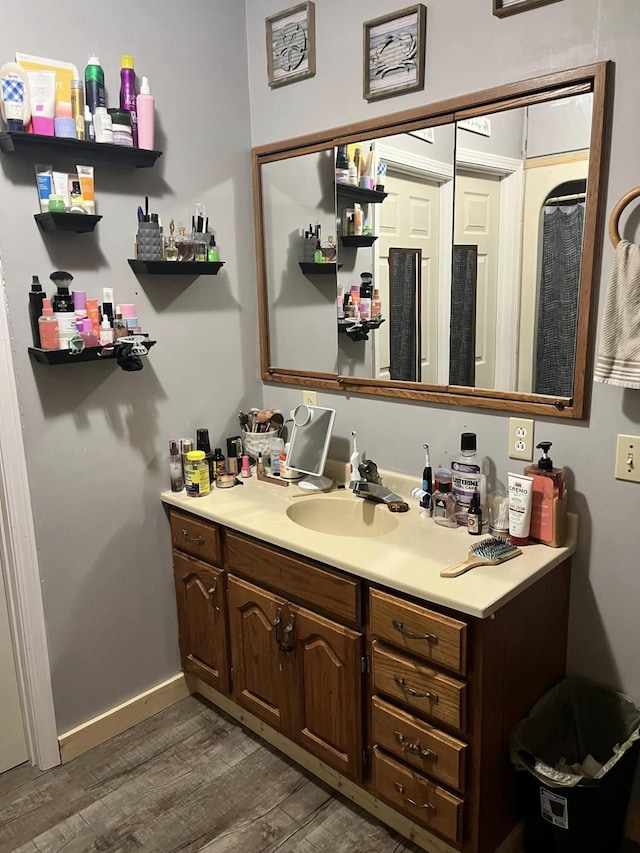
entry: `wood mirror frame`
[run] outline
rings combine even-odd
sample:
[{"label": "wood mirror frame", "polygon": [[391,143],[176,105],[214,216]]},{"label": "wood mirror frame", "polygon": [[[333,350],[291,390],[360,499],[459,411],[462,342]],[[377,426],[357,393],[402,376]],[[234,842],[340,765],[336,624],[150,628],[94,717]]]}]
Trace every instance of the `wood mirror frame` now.
[{"label": "wood mirror frame", "polygon": [[[440,102],[252,149],[252,164],[258,291],[261,375],[263,380],[286,385],[295,385],[438,404],[483,408],[542,416],[578,419],[587,418],[595,319],[593,304],[600,267],[606,161],[612,62],[603,62],[498,87]],[[510,392],[470,387],[448,386],[354,377],[277,367],[271,363],[261,170],[263,164],[324,150],[329,147],[434,126],[585,93],[593,93],[593,103],[588,178],[578,310],[573,395],[561,398],[537,394]]]}]

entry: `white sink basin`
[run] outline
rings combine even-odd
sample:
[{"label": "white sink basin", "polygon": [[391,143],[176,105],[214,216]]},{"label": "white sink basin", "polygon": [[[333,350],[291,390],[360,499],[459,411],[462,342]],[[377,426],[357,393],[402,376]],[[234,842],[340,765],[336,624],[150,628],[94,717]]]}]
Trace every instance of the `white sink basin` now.
[{"label": "white sink basin", "polygon": [[298,498],[286,510],[288,517],[295,523],[307,529],[322,533],[339,536],[366,537],[375,537],[384,535],[396,529],[399,523],[398,518],[384,505],[357,498],[349,499],[341,499],[318,496]]}]

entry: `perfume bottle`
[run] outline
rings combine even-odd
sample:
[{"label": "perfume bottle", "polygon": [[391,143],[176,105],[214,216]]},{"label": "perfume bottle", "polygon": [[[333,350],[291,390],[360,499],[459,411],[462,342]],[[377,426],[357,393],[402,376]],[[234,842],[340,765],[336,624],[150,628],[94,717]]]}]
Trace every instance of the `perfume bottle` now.
[{"label": "perfume bottle", "polygon": [[172,218],[169,225],[169,230],[170,234],[167,245],[165,247],[165,261],[178,261],[178,249],[176,248],[174,235],[175,229],[175,224]]},{"label": "perfume bottle", "polygon": [[178,254],[178,261],[193,261],[195,256],[195,249],[193,241],[186,234],[186,230],[182,225],[178,230],[179,235],[175,243]]}]

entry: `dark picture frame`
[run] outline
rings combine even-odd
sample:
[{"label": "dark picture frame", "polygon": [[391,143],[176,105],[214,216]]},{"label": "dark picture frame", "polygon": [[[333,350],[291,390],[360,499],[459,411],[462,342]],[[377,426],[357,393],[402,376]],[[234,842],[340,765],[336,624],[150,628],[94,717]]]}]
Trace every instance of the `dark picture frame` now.
[{"label": "dark picture frame", "polygon": [[363,96],[368,102],[407,93],[423,90],[425,82],[426,30],[426,6],[420,3],[363,23]]},{"label": "dark picture frame", "polygon": [[493,0],[493,14],[500,18],[509,16],[560,1],[561,0]]},{"label": "dark picture frame", "polygon": [[265,19],[268,83],[272,89],[315,76],[316,70],[315,25],[315,4],[310,0],[280,12]]}]

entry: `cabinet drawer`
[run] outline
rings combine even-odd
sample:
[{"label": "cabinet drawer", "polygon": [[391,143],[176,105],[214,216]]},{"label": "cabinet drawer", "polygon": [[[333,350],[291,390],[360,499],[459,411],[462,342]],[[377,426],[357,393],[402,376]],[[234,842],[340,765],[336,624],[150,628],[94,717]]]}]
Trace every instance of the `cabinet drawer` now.
[{"label": "cabinet drawer", "polygon": [[373,588],[370,592],[370,621],[372,634],[393,644],[401,647],[432,662],[462,674],[466,673],[466,655],[467,627],[464,622],[440,614],[432,610],[401,599]]},{"label": "cabinet drawer", "polygon": [[374,747],[373,752],[373,776],[375,792],[400,811],[416,822],[459,844],[462,838],[463,800],[450,793],[424,777],[393,759]]},{"label": "cabinet drawer", "polygon": [[198,519],[193,516],[171,510],[170,520],[172,543],[175,548],[208,563],[221,565],[221,558],[220,535],[219,529],[215,524]]},{"label": "cabinet drawer", "polygon": [[465,710],[466,688],[464,683],[427,666],[417,663],[403,655],[374,642],[372,646],[372,677],[375,690],[397,699],[404,704],[452,727],[463,729],[465,724]]},{"label": "cabinet drawer", "polygon": [[350,623],[359,623],[360,584],[358,580],[332,572],[229,531],[226,538],[227,548],[227,567],[294,599],[314,606]]},{"label": "cabinet drawer", "polygon": [[372,699],[372,741],[377,745],[430,776],[460,791],[464,791],[465,764],[467,745],[375,696]]}]

